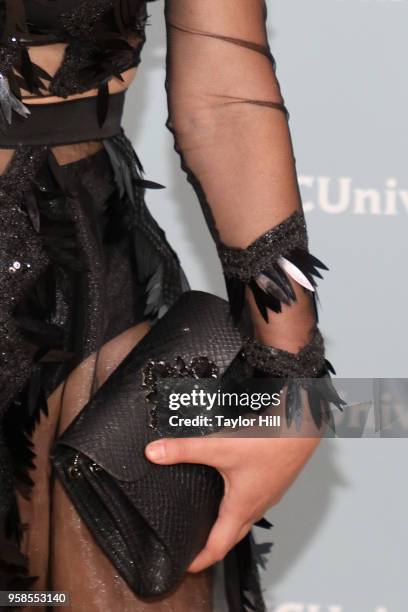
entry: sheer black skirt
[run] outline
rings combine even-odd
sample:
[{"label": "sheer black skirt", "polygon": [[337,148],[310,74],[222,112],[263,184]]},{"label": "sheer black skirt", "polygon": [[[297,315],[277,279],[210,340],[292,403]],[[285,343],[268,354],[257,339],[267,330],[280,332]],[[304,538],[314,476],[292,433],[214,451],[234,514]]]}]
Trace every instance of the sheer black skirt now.
[{"label": "sheer black skirt", "polygon": [[161,186],[144,179],[142,165],[120,125],[124,94],[114,94],[103,130],[95,122],[95,100],[88,98],[69,103],[34,106],[24,131],[18,122],[0,140],[2,170],[0,190],[0,589],[49,589],[70,591],[72,610],[211,610],[211,587],[208,572],[187,578],[171,596],[154,603],[142,602],[132,594],[90,536],[53,473],[48,456],[53,442],[144,334],[188,286],[177,256],[145,205],[145,189]]}]

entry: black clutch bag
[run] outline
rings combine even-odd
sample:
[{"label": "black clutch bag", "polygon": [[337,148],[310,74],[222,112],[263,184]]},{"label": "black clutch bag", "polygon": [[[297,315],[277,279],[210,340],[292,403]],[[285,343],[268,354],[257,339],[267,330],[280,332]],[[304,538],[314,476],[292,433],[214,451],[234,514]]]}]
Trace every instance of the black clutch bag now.
[{"label": "black clutch bag", "polygon": [[[159,379],[183,379],[191,383],[191,379],[201,379],[199,385],[218,383],[243,346],[241,334],[230,319],[228,302],[205,292],[189,291],[184,293],[143,339],[127,356],[54,444],[51,457],[56,472],[77,510],[97,542],[133,591],[143,598],[163,595],[176,585],[193,559],[204,546],[217,515],[223,492],[223,479],[215,469],[202,465],[182,464],[163,467],[149,462],[144,455],[145,445],[163,435],[156,424],[160,421],[156,384]],[[205,427],[197,433],[211,433]]]}]

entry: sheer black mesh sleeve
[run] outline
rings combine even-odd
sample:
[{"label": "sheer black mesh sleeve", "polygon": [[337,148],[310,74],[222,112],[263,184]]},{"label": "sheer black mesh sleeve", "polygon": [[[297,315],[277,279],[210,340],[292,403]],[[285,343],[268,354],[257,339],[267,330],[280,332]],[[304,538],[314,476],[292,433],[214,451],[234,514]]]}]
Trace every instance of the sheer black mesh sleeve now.
[{"label": "sheer black mesh sleeve", "polygon": [[[331,365],[324,358],[324,345],[317,328],[316,279],[326,267],[321,261],[309,253],[307,231],[298,184],[287,111],[275,70],[275,62],[270,50],[266,27],[267,10],[264,0],[167,0],[165,11],[168,41],[166,86],[169,111],[167,127],[172,131],[183,168],[197,193],[218,250],[223,267],[232,313],[239,321],[245,304],[249,304],[253,323],[253,336],[259,344],[246,347],[246,354],[253,367],[271,376],[285,376],[281,366],[293,357],[295,368],[288,367],[287,375],[308,376],[326,376]],[[301,370],[306,346],[307,354],[315,357],[315,364],[308,359],[307,373]],[[315,395],[315,414],[322,415]]]}]

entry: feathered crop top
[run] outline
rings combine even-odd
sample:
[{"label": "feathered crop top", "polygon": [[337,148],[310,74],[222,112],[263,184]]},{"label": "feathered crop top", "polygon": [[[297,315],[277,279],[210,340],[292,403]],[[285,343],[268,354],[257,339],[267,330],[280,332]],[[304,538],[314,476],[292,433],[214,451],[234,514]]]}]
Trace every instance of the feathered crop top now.
[{"label": "feathered crop top", "polygon": [[[147,19],[146,1],[142,0],[0,0],[0,97],[14,96],[12,106],[17,112],[22,90],[34,96],[52,96],[65,97],[98,88],[100,101],[107,96],[108,81],[113,78],[121,79],[121,73],[139,64],[141,51],[145,40],[145,27]],[[56,73],[52,76],[31,60],[26,47],[51,44],[58,42],[67,45],[62,63]]]}]

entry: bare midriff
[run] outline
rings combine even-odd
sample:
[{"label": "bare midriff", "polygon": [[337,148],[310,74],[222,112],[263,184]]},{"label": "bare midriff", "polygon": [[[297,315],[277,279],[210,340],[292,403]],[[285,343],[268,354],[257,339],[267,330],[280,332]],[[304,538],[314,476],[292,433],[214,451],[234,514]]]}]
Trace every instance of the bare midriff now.
[{"label": "bare midriff", "polygon": [[[52,76],[55,74],[62,62],[66,46],[63,42],[44,46],[33,46],[28,49],[31,58],[33,62],[42,68]],[[103,146],[102,141],[95,141],[85,142],[73,145],[64,145],[51,147],[58,162],[62,165],[68,164],[98,152]],[[22,90],[22,99],[25,105],[59,103],[84,97],[98,96],[98,89],[90,89],[83,93],[71,95],[65,98],[54,96],[34,96],[29,92]],[[123,82],[114,76],[109,82],[109,93],[114,94],[126,90],[134,79],[136,74],[137,68],[132,68],[122,73]],[[3,173],[11,161],[14,151],[0,148],[0,175]]]},{"label": "bare midriff", "polygon": [[[67,44],[63,43],[56,43],[44,46],[33,46],[28,49],[31,59],[34,63],[42,68],[52,76],[56,73],[62,62]],[[32,96],[29,92],[22,90],[22,97],[24,104],[34,104],[57,103],[69,100],[74,100],[83,97],[89,97],[96,96],[98,92],[97,89],[91,89],[79,94],[74,94],[64,98],[55,96]],[[132,68],[122,73],[123,82],[114,76],[109,82],[109,91],[111,94],[118,93],[127,89],[135,77],[137,68]]]}]

